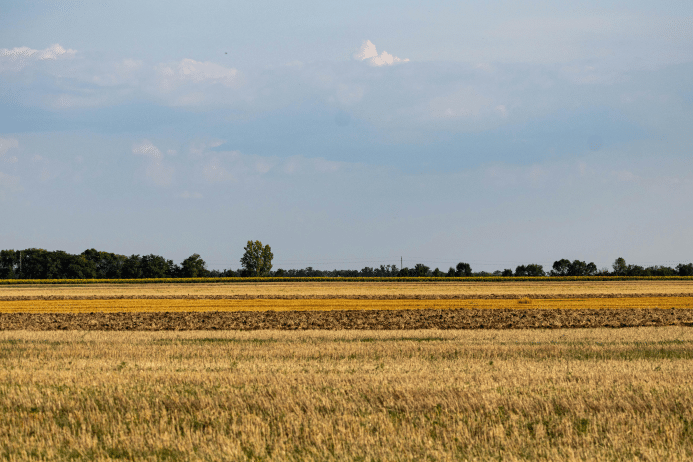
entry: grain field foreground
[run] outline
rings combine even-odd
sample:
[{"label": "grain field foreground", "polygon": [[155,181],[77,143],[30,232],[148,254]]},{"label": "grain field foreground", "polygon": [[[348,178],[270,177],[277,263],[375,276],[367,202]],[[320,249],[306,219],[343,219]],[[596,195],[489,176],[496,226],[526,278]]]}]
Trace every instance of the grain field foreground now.
[{"label": "grain field foreground", "polygon": [[320,332],[0,332],[0,458],[7,460],[368,460],[690,460],[693,456],[693,329],[684,327],[662,328],[498,331]]}]

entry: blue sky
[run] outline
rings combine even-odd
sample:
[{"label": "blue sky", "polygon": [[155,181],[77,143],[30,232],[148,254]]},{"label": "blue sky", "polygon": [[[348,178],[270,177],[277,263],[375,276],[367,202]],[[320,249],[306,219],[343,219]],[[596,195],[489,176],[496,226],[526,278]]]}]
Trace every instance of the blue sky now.
[{"label": "blue sky", "polygon": [[693,260],[693,9],[689,1],[394,2],[162,2],[152,1],[92,2],[80,0],[0,2],[0,247],[60,249],[76,253],[91,247],[124,254],[159,254],[178,261],[199,252],[212,268],[237,268],[246,240],[257,239],[273,247],[276,267],[357,268],[397,263],[401,255],[409,266],[419,262],[444,269],[464,260],[476,270],[496,270],[534,262],[547,265],[560,258],[594,261],[602,268],[621,255],[630,263],[674,265]]}]

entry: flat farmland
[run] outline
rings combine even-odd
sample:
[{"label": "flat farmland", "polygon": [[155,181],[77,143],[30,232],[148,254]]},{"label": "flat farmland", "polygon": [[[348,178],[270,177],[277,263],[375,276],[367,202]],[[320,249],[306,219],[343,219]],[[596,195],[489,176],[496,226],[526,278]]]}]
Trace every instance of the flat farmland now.
[{"label": "flat farmland", "polygon": [[693,329],[682,327],[622,329],[467,331],[420,330],[416,331],[209,332],[0,332],[0,456],[8,460],[288,460],[292,461],[357,460],[367,461],[404,460],[691,460],[693,456]]},{"label": "flat farmland", "polygon": [[693,281],[661,280],[639,281],[579,281],[465,282],[319,282],[286,282],[190,284],[133,284],[19,285],[0,286],[0,301],[16,297],[62,297],[66,298],[89,297],[134,297],[208,297],[212,296],[229,297],[348,297],[352,296],[379,297],[475,297],[480,298],[496,296],[503,296],[516,298],[550,296],[650,296],[693,295]]},{"label": "flat farmland", "polygon": [[153,284],[66,286],[3,286],[0,294],[0,457],[9,460],[365,460],[690,460],[693,456],[693,283],[686,281],[551,283],[319,283]]},{"label": "flat farmland", "polygon": [[693,297],[669,297],[572,298],[526,299],[359,299],[333,298],[283,299],[267,298],[254,299],[200,298],[193,299],[181,298],[123,298],[61,299],[6,300],[0,302],[0,313],[53,313],[160,312],[279,311],[410,310],[463,310],[467,309],[486,310],[518,309],[553,310],[557,309],[568,310],[663,309],[693,309]]},{"label": "flat farmland", "polygon": [[601,281],[415,282],[244,282],[213,284],[168,284],[12,285],[0,287],[0,329],[55,330],[155,330],[362,329],[476,329],[677,326],[693,325],[693,281],[664,281]]}]

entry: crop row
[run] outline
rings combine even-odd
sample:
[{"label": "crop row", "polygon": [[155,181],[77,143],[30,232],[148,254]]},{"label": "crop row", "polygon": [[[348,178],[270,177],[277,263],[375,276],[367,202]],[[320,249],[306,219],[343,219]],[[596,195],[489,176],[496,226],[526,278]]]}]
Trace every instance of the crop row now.
[{"label": "crop row", "polygon": [[490,309],[593,309],[597,310],[612,309],[693,309],[693,297],[640,297],[636,298],[539,299],[464,299],[430,300],[412,299],[390,300],[320,299],[251,299],[247,300],[227,299],[115,299],[83,300],[31,300],[3,301],[0,307],[0,313],[65,313],[98,312],[179,312],[216,311],[290,311],[377,310],[421,310]]},{"label": "crop row", "polygon": [[39,284],[49,285],[54,284],[165,284],[188,283],[249,283],[300,282],[420,282],[524,282],[532,281],[541,282],[592,281],[636,281],[659,280],[670,280],[693,281],[693,276],[568,276],[520,277],[507,277],[490,276],[486,277],[455,277],[451,278],[427,277],[250,277],[246,278],[228,277],[168,278],[132,279],[0,279],[0,285]]}]

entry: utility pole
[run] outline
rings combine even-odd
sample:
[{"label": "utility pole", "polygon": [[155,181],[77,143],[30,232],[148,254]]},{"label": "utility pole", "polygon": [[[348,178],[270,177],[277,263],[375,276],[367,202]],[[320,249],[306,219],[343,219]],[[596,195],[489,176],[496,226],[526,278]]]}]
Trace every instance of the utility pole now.
[{"label": "utility pole", "polygon": [[401,258],[400,271],[402,270],[402,255]]}]

